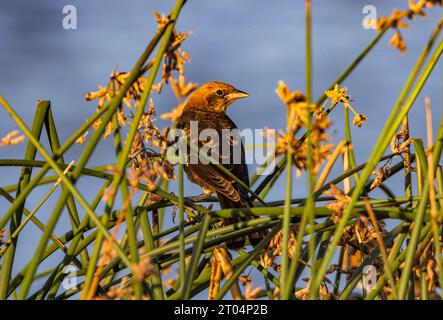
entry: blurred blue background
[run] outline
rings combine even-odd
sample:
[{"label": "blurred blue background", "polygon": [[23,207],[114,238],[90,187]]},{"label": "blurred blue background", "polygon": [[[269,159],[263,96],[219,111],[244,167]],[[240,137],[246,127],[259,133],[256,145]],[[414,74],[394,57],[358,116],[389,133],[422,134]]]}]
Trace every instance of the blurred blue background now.
[{"label": "blurred blue background", "polygon": [[[31,126],[37,99],[50,99],[62,142],[71,135],[96,109],[96,102],[85,102],[84,93],[96,90],[98,84],[106,84],[112,69],[117,65],[119,71],[128,71],[144,48],[156,29],[156,23],[152,14],[154,10],[168,14],[173,5],[173,0],[108,0],[78,1],[26,0],[16,1],[0,0],[0,93]],[[284,80],[290,88],[304,91],[304,2],[284,0],[276,1],[250,0],[236,1],[190,0],[183,9],[177,25],[177,30],[193,32],[182,48],[192,56],[192,62],[186,65],[187,80],[201,84],[213,80],[228,82],[249,93],[250,97],[232,106],[228,112],[240,128],[284,128],[286,110],[274,92],[279,80]],[[362,128],[352,128],[357,162],[365,162],[394,103],[413,65],[442,13],[441,7],[427,10],[428,17],[410,21],[411,29],[401,29],[407,44],[407,55],[403,55],[387,44],[394,31],[390,30],[371,53],[342,85],[347,86],[355,108],[369,118]],[[394,7],[405,9],[408,1],[362,1],[337,0],[333,1],[313,1],[313,61],[314,99],[320,95],[377,34],[373,31],[362,28],[363,6],[370,4],[376,7],[378,15],[389,15]],[[442,108],[442,63],[440,62],[432,74],[410,113],[412,137],[425,137],[424,95],[431,97],[435,133],[438,127]],[[20,238],[19,258],[13,272],[18,271],[33,253],[41,232],[30,224]],[[114,157],[112,141],[108,140],[100,145],[87,166],[94,166],[111,162]],[[74,5],[78,9],[78,30],[65,30],[62,25],[64,15],[62,11],[65,5]],[[169,89],[160,96],[153,96],[158,114],[167,112],[176,106],[176,99]],[[343,138],[343,111],[340,106],[332,113],[333,127],[331,132],[334,143]],[[17,183],[20,169],[0,168],[1,186]],[[25,143],[16,146],[0,148],[0,158],[22,158],[24,153]],[[82,177],[78,185],[89,201],[100,185],[93,180]],[[4,111],[0,108],[0,137],[17,127]],[[36,189],[27,200],[26,207],[31,210],[50,187]],[[51,213],[58,191],[37,214],[40,220],[45,221]],[[305,195],[305,178],[297,178],[293,192],[294,198]],[[283,178],[267,199],[274,200],[282,199]],[[65,156],[66,161],[78,158],[83,146],[75,145]],[[57,225],[57,234],[63,233],[69,226],[66,213]],[[200,192],[199,188],[186,184],[186,195],[194,195]],[[0,216],[10,205],[0,198]],[[402,183],[393,181],[394,190],[402,195]],[[167,215],[165,224],[170,225],[172,220]],[[169,123],[160,121],[160,127]]]}]

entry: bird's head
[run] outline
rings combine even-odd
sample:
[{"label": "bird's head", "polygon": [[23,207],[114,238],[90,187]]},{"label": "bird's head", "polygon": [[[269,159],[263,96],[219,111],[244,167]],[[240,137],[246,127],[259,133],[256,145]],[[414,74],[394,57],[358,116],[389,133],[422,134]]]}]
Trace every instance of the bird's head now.
[{"label": "bird's head", "polygon": [[237,89],[231,85],[221,82],[208,82],[200,87],[191,94],[186,103],[185,109],[200,109],[220,113],[224,112],[230,104],[239,99],[244,98],[248,96],[248,94],[244,92]]}]

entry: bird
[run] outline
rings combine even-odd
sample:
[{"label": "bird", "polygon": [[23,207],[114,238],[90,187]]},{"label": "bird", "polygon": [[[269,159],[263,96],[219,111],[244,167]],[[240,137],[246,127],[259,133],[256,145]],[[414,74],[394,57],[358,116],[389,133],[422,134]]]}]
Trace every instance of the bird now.
[{"label": "bird", "polygon": [[[204,84],[193,92],[188,98],[176,123],[176,128],[182,130],[188,139],[191,135],[191,122],[196,121],[198,128],[198,136],[204,130],[211,129],[217,136],[218,142],[199,138],[198,144],[199,148],[211,142],[219,145],[210,150],[217,150],[220,159],[229,157],[229,161],[218,161],[249,188],[249,175],[245,157],[244,147],[241,138],[235,139],[228,137],[227,141],[230,146],[228,155],[223,154],[227,151],[222,149],[223,130],[238,130],[236,124],[230,119],[226,113],[227,108],[238,99],[247,98],[248,94],[227,83],[213,81]],[[184,170],[189,180],[202,188],[204,192],[203,197],[215,193],[222,209],[237,208],[249,208],[254,206],[248,194],[241,185],[211,162],[203,161],[199,158],[195,161],[191,161],[189,155],[184,162]],[[226,241],[226,246],[232,250],[239,250],[245,246],[246,238],[244,235]],[[265,236],[265,231],[255,231],[247,235],[250,243],[255,246]],[[232,217],[223,219],[223,226],[249,220],[249,217]],[[234,151],[236,146],[240,146],[240,161],[235,161]]]}]

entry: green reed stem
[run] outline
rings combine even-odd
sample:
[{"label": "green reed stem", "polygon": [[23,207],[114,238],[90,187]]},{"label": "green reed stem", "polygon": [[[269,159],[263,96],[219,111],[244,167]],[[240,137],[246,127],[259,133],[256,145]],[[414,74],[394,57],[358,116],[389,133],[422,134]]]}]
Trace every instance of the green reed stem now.
[{"label": "green reed stem", "polygon": [[193,246],[193,250],[191,258],[187,272],[186,277],[183,277],[184,281],[183,282],[182,295],[181,299],[185,300],[190,298],[191,288],[196,274],[198,261],[203,249],[203,246],[210,223],[211,219],[209,215],[205,215],[202,222],[200,227],[200,231],[195,242]]},{"label": "green reed stem", "polygon": [[[287,170],[286,187],[286,193],[282,221],[282,241],[281,264],[281,269],[279,283],[287,283],[287,279],[289,276],[289,266],[288,245],[290,237],[291,211],[291,205],[292,183],[292,170],[293,166],[292,161],[292,153],[291,148],[288,148],[287,155],[288,153],[288,158],[286,170]],[[286,299],[289,294],[285,292],[286,288],[283,285],[281,292],[281,299]]]},{"label": "green reed stem", "polygon": [[[148,216],[148,212],[141,212],[140,215],[140,219],[143,235],[144,243],[148,253],[155,248],[155,243],[150,222]],[[161,276],[159,263],[158,263],[157,259],[153,261],[154,267],[154,271],[152,275],[153,297],[156,300],[164,300],[164,293],[162,280]]]},{"label": "green reed stem", "polygon": [[183,293],[186,294],[184,288],[186,272],[185,253],[185,247],[184,224],[184,167],[183,169],[184,163],[184,156],[182,152],[180,152],[179,171],[179,197],[178,201],[179,221],[179,241],[180,263],[180,267],[179,271],[180,277],[180,288]]}]

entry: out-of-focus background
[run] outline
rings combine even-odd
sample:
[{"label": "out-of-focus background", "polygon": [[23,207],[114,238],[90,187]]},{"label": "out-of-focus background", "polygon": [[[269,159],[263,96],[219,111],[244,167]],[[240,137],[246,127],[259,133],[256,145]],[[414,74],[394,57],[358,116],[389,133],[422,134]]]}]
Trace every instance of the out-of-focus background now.
[{"label": "out-of-focus background", "polygon": [[[152,12],[168,13],[174,4],[172,0],[131,0],[127,1],[107,0],[79,1],[26,0],[16,1],[0,0],[0,92],[30,126],[38,99],[50,99],[62,142],[71,135],[96,109],[96,102],[85,102],[84,93],[96,90],[98,84],[106,84],[112,69],[117,66],[119,71],[129,71],[157,28]],[[284,80],[292,90],[304,90],[304,1],[291,1],[227,0],[223,1],[191,0],[184,7],[177,25],[177,30],[193,32],[182,48],[192,56],[192,62],[186,65],[187,80],[200,83],[213,80],[228,82],[249,93],[250,97],[232,106],[228,112],[240,128],[284,128],[286,110],[274,92],[279,80]],[[373,51],[342,85],[347,86],[352,99],[352,106],[369,118],[362,128],[353,128],[354,145],[358,163],[365,162],[392,107],[414,63],[443,12],[439,7],[428,10],[428,18],[420,18],[410,21],[411,29],[401,29],[407,44],[407,52],[405,56],[387,44],[394,31],[389,31]],[[376,35],[376,31],[363,28],[362,21],[366,15],[361,11],[365,5],[375,5],[378,16],[390,14],[394,7],[406,8],[407,1],[363,1],[335,0],[331,1],[313,1],[313,60],[314,98],[319,96]],[[438,64],[411,112],[411,136],[425,136],[424,96],[431,98],[435,133],[441,116],[443,83],[442,63]],[[29,231],[21,234],[19,255],[25,257],[15,265],[14,272],[18,270],[33,252],[40,231],[29,224]],[[88,166],[107,164],[114,158],[111,138],[97,149]],[[78,30],[64,30],[62,23],[64,16],[62,10],[65,5],[73,5],[78,9]],[[176,99],[169,89],[160,96],[153,96],[158,114],[167,112],[176,106]],[[333,121],[332,140],[337,141],[343,137],[343,111],[338,107],[331,116]],[[17,183],[20,169],[0,168],[0,186]],[[0,148],[0,158],[22,158],[24,153],[25,143],[16,146]],[[4,111],[0,108],[0,137],[17,127]],[[90,199],[99,186],[83,177],[79,182],[79,189]],[[25,205],[32,209],[48,190],[48,186],[35,190]],[[293,197],[302,197],[305,193],[305,182],[302,176],[294,186]],[[55,202],[50,200],[37,214],[45,222]],[[83,146],[75,145],[65,156],[66,161],[78,158]],[[196,187],[187,183],[185,195],[196,195],[201,191]],[[282,199],[282,193],[275,187],[268,199]],[[58,223],[57,232],[64,232],[67,220],[66,215]],[[4,199],[0,199],[0,215],[10,206]],[[401,182],[394,183],[394,191],[396,184],[401,195]],[[158,122],[162,127],[169,122]],[[284,178],[277,182],[283,186]],[[168,215],[166,224],[172,223]]]}]

